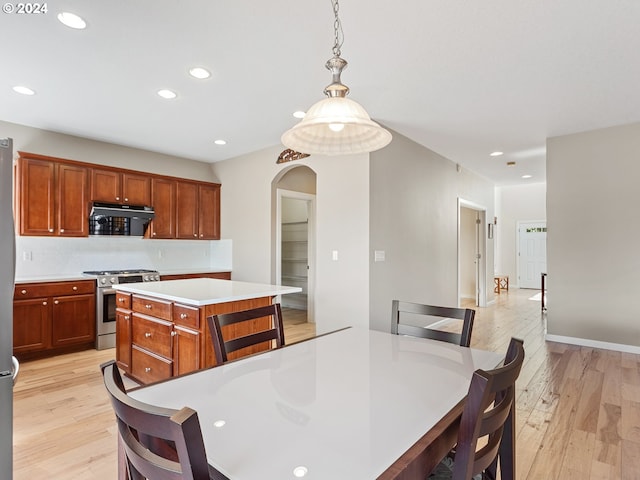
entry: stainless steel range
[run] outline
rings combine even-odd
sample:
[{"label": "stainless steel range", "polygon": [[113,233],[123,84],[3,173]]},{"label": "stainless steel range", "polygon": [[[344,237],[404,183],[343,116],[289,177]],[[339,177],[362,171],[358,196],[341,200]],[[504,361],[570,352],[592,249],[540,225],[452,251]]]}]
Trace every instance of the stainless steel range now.
[{"label": "stainless steel range", "polygon": [[93,277],[97,279],[96,318],[97,326],[96,330],[97,334],[96,347],[99,350],[115,347],[116,341],[115,335],[116,329],[116,310],[115,291],[111,286],[119,284],[144,282],[159,281],[160,277],[159,272],[154,270],[136,269],[138,270],[87,271],[83,272],[83,275]]}]

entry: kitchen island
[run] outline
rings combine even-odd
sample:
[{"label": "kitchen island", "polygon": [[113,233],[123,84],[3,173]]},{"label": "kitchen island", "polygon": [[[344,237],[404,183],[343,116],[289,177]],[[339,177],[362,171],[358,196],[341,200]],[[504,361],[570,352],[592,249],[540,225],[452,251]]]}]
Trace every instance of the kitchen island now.
[{"label": "kitchen island", "polygon": [[[271,304],[275,296],[302,291],[299,287],[293,287],[205,278],[113,285],[116,292],[116,359],[120,368],[138,383],[147,384],[216,365],[215,355],[206,319],[209,315],[229,313]],[[242,326],[227,326],[223,331],[224,338],[233,338],[266,328],[271,320],[267,317]],[[237,352],[238,357],[267,349],[269,345],[261,345]]]}]

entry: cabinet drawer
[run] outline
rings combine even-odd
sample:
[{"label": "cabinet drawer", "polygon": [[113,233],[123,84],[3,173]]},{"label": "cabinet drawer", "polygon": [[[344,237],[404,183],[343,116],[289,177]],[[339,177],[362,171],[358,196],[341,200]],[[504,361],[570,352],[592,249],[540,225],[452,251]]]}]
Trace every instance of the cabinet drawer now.
[{"label": "cabinet drawer", "polygon": [[146,384],[168,379],[172,376],[173,361],[157,356],[134,345],[132,349],[131,368],[132,376]]},{"label": "cabinet drawer", "polygon": [[131,294],[122,292],[116,292],[116,308],[129,309],[131,309]]},{"label": "cabinet drawer", "polygon": [[170,321],[172,320],[172,303],[169,301],[164,301],[137,295],[133,295],[132,300],[132,311]]},{"label": "cabinet drawer", "polygon": [[172,343],[173,323],[153,319],[135,313],[132,319],[132,343],[152,352],[167,358],[172,358]]},{"label": "cabinet drawer", "polygon": [[196,329],[200,329],[200,312],[199,308],[183,305],[178,304],[174,304],[173,309],[173,317],[175,324],[184,326]]},{"label": "cabinet drawer", "polygon": [[56,282],[23,284],[16,284],[14,291],[14,299],[17,300],[41,297],[60,296],[82,294],[95,293],[95,288],[96,282],[93,280],[88,280],[84,281]]}]

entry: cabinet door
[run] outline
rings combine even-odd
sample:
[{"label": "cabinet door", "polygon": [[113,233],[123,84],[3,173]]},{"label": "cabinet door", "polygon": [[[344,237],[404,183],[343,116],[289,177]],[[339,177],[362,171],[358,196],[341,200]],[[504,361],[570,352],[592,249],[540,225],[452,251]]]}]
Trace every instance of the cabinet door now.
[{"label": "cabinet door", "polygon": [[58,167],[57,177],[58,219],[57,226],[59,235],[64,236],[88,236],[88,169],[83,167],[61,164]]},{"label": "cabinet door", "polygon": [[116,360],[119,367],[127,373],[131,373],[131,311],[118,309],[116,312]]},{"label": "cabinet door", "polygon": [[50,347],[50,328],[49,303],[47,298],[34,298],[25,300],[17,300],[13,302],[13,349],[14,353],[18,353],[44,350]]},{"label": "cabinet door", "polygon": [[199,223],[199,239],[220,239],[220,185],[199,185],[199,203],[198,207]]},{"label": "cabinet door", "polygon": [[19,186],[18,213],[20,235],[27,235],[50,236],[55,234],[55,218],[54,214],[55,200],[55,164],[49,161],[32,159],[20,159],[18,164]]},{"label": "cabinet door", "polygon": [[174,332],[175,334],[173,338],[174,344],[174,365],[173,376],[182,375],[200,369],[200,354],[201,350],[200,345],[201,335],[199,332],[177,326],[174,326]]},{"label": "cabinet door", "polygon": [[176,181],[158,178],[152,178],[152,198],[151,205],[154,207],[155,215],[149,226],[150,236],[155,239],[166,239],[175,238],[176,231],[175,226],[176,213],[175,209],[176,199]]},{"label": "cabinet door", "polygon": [[123,203],[134,205],[138,205],[151,206],[151,180],[149,176],[129,173],[123,173],[122,177],[123,191]]},{"label": "cabinet door", "polygon": [[91,294],[80,295],[53,297],[52,314],[52,346],[56,347],[95,342],[96,327],[95,316],[95,296]]},{"label": "cabinet door", "polygon": [[118,172],[107,170],[92,169],[91,188],[91,200],[114,203],[121,203],[122,179],[122,175]]},{"label": "cabinet door", "polygon": [[176,197],[176,238],[187,239],[198,239],[198,184],[189,182],[177,182]]}]

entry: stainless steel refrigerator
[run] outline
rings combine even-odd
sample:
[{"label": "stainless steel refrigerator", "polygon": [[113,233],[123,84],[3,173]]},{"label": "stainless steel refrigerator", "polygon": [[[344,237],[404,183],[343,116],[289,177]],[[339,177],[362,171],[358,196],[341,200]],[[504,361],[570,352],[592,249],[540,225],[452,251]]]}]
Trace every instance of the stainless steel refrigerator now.
[{"label": "stainless steel refrigerator", "polygon": [[12,357],[13,343],[13,295],[15,275],[15,239],[12,204],[13,150],[13,139],[0,139],[0,218],[2,222],[0,226],[0,478],[9,480],[13,479],[12,470],[13,444],[13,386],[18,370],[17,361]]}]

